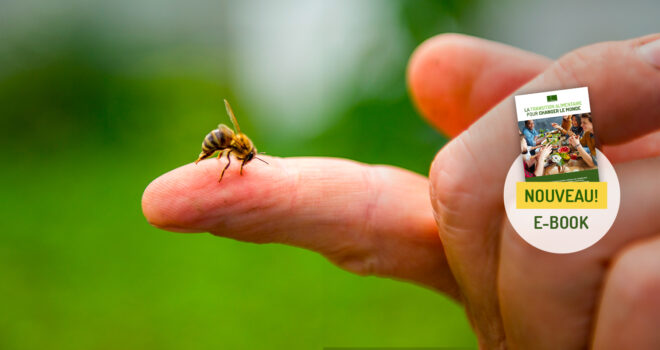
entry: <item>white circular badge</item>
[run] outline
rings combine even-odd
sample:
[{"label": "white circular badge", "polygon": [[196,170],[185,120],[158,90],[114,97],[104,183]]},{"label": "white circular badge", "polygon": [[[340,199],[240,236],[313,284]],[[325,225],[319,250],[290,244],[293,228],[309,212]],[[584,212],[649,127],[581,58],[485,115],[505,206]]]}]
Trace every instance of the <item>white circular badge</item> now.
[{"label": "white circular badge", "polygon": [[587,248],[599,241],[608,231],[612,225],[617,215],[620,202],[620,189],[618,179],[612,165],[599,149],[597,151],[597,158],[599,181],[607,183],[607,205],[605,209],[521,209],[517,208],[516,193],[516,183],[525,181],[521,155],[514,161],[507,175],[504,188],[504,199],[505,209],[509,220],[516,231],[526,242],[541,250],[553,253],[570,253],[579,251]]}]

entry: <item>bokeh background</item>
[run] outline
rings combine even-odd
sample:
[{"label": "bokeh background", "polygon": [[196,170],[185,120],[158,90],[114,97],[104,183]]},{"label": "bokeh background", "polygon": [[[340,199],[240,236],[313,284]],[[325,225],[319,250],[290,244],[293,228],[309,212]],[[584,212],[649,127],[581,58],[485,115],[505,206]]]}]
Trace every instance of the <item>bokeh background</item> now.
[{"label": "bokeh background", "polygon": [[140,199],[145,186],[161,173],[196,159],[203,136],[220,122],[228,122],[221,99],[229,98],[244,130],[263,151],[278,156],[308,155],[346,157],[364,162],[393,164],[425,175],[432,157],[448,139],[422,122],[410,103],[405,84],[405,65],[414,48],[430,36],[444,32],[460,32],[498,40],[555,58],[573,48],[596,41],[624,39],[657,31],[658,1],[615,1],[555,2],[506,1],[302,0],[269,1],[71,0],[0,0],[0,178],[0,349],[180,349],[241,348],[264,349],[319,349],[325,346],[435,346],[476,347],[476,341],[460,306],[443,296],[417,286],[380,278],[352,276],[313,253],[279,245],[252,245],[202,234],[188,235],[163,232],[148,225],[141,214]]}]

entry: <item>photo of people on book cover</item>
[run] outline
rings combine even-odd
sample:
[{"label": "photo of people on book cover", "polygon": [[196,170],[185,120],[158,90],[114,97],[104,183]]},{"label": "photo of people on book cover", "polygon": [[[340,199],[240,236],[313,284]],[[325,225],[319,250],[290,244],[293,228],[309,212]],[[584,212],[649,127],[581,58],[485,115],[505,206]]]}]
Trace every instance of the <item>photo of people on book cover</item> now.
[{"label": "photo of people on book cover", "polygon": [[597,163],[596,137],[593,127],[593,118],[590,111],[587,87],[581,88],[515,96],[518,119],[519,139],[523,161],[523,169],[526,181],[599,181]]}]

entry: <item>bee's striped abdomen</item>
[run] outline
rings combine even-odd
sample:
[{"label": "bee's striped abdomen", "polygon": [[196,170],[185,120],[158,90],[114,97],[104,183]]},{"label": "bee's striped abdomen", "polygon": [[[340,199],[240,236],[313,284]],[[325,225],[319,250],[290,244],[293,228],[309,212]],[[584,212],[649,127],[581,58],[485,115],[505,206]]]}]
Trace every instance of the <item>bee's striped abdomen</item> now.
[{"label": "bee's striped abdomen", "polygon": [[205,153],[211,153],[217,150],[223,150],[229,146],[233,137],[233,133],[230,129],[223,125],[218,128],[220,129],[215,129],[208,133],[204,140],[202,144],[202,151]]},{"label": "bee's striped abdomen", "polygon": [[217,141],[216,142],[217,136],[213,133],[217,130],[213,130],[215,131],[210,132],[205,138],[203,142],[202,147],[203,150],[208,152],[213,150],[217,150],[219,147],[219,145]]}]

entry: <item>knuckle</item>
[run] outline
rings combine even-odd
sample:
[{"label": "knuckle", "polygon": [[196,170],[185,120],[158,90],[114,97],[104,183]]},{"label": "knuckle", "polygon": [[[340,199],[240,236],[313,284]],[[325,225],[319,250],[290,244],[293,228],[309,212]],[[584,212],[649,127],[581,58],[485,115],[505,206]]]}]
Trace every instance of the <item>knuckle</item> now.
[{"label": "knuckle", "polygon": [[475,192],[468,178],[471,174],[464,164],[478,164],[469,144],[464,141],[467,132],[455,139],[439,152],[432,164],[430,175],[431,195],[434,214],[441,236],[448,235],[456,235],[465,230],[463,226],[465,222],[463,215],[470,212],[469,208],[474,201],[479,199],[479,194]]},{"label": "knuckle", "polygon": [[383,189],[380,187],[383,182],[378,180],[379,175],[377,167],[364,167],[361,174],[363,185],[369,195],[364,205],[364,210],[359,213],[361,223],[360,227],[354,229],[357,234],[349,234],[351,238],[338,245],[323,249],[323,254],[332,262],[343,269],[361,276],[377,275],[385,273],[377,248],[380,241],[380,237],[376,228],[379,215],[380,200]]}]

